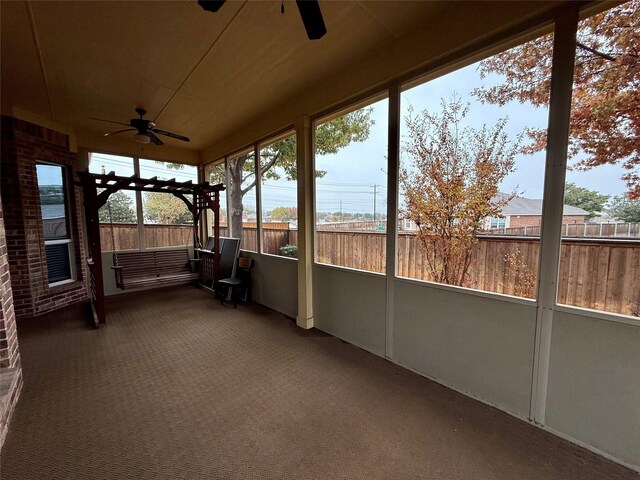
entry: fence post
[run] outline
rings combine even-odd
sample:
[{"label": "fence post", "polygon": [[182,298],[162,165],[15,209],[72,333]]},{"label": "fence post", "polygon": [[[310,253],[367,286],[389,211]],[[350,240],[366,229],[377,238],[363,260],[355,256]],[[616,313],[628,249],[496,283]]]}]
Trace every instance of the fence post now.
[{"label": "fence post", "polygon": [[553,47],[547,145],[541,230],[538,287],[538,304],[536,322],[531,396],[529,418],[540,424],[544,424],[546,407],[553,314],[556,298],[560,257],[564,197],[571,103],[578,17],[578,6],[568,5],[555,20]]}]

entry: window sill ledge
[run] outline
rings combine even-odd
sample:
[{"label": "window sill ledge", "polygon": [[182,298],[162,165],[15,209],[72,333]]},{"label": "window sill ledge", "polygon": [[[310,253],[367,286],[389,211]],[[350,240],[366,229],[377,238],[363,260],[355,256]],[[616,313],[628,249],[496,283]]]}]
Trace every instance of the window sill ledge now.
[{"label": "window sill ledge", "polygon": [[49,285],[49,292],[53,293],[57,293],[76,289],[85,285],[84,281],[80,280],[71,280],[53,284]]}]

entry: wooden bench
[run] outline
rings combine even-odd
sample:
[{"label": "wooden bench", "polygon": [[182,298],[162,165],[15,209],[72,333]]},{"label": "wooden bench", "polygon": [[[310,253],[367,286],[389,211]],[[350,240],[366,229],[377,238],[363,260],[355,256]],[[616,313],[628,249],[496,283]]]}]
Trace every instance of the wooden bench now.
[{"label": "wooden bench", "polygon": [[114,270],[116,281],[116,286],[121,289],[134,288],[156,285],[194,281],[200,278],[200,273],[192,271],[190,255],[187,248],[180,249],[114,253],[114,266],[110,267]]}]

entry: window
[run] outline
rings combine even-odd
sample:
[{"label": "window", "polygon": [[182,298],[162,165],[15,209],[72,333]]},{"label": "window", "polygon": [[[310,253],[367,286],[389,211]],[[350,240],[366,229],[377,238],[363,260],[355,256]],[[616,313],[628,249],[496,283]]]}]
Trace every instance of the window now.
[{"label": "window", "polygon": [[566,178],[557,299],[558,303],[578,307],[640,317],[640,177],[637,140],[640,136],[640,97],[637,86],[640,79],[640,61],[637,54],[637,43],[640,36],[640,17],[633,3],[629,2],[580,21],[577,34],[579,47],[576,51],[570,124],[568,171]]},{"label": "window", "polygon": [[296,170],[296,138],[294,134],[282,139],[260,147],[261,190],[262,248],[263,253],[297,258],[297,193]]},{"label": "window", "polygon": [[538,48],[538,43],[552,46],[552,35],[547,35],[407,89],[401,93],[401,157],[399,195],[399,219],[410,220],[413,228],[398,232],[397,276],[535,299],[537,285],[540,225],[545,165],[546,136],[528,137],[527,132],[546,129],[548,117],[548,83],[537,85],[536,104],[518,101],[517,95],[502,94],[518,82],[509,75],[521,58],[532,58],[546,68],[552,60],[552,48]]},{"label": "window", "polygon": [[70,231],[68,205],[64,167],[56,165],[42,164],[37,164],[36,168],[44,235],[48,274],[48,282],[50,286],[75,279],[75,256]]},{"label": "window", "polygon": [[318,123],[315,127],[315,176],[316,262],[382,273],[386,272],[386,223],[388,108],[388,100],[386,98],[370,105]]},{"label": "window", "polygon": [[489,228],[492,229],[502,229],[506,227],[506,218],[496,217],[490,217],[489,222]]},{"label": "window", "polygon": [[[151,248],[177,246],[188,246],[193,245],[193,216],[184,201],[170,193],[156,192],[142,192],[142,205],[144,224],[144,230],[145,248]],[[197,167],[183,164],[145,159],[139,159],[140,177],[145,178],[159,177],[157,179],[168,180],[174,179],[178,182],[192,181],[197,184]],[[187,199],[192,201],[192,197]]]},{"label": "window", "polygon": [[228,194],[230,229],[230,237],[241,238],[241,246],[242,250],[257,251],[257,214],[256,199],[255,152],[251,150],[239,154],[228,160],[227,166],[228,170],[229,188]]},{"label": "window", "polygon": [[[226,188],[227,184],[225,163],[224,159],[205,166],[205,180],[212,184],[212,185],[223,184]],[[219,210],[220,236],[228,236],[227,200],[227,190],[225,190],[220,193],[219,201],[220,205]],[[207,222],[208,220],[207,231],[210,236],[214,236],[214,219],[212,210],[207,210]]]},{"label": "window", "polygon": [[[119,190],[109,196],[106,204],[99,209],[100,233],[102,251],[139,249],[139,239],[137,219],[137,199],[135,191]],[[128,177],[134,175],[134,158],[98,153],[90,153],[89,169],[90,173],[107,174],[113,171],[116,175]]]}]

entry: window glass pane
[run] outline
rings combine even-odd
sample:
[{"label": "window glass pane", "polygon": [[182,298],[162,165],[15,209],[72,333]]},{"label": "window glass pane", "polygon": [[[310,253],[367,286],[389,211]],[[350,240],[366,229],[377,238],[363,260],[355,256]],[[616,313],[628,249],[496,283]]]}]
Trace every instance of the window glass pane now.
[{"label": "window glass pane", "polygon": [[228,160],[229,192],[230,236],[242,239],[241,248],[250,251],[257,251],[257,230],[255,172],[255,153],[250,151]]},{"label": "window glass pane", "polygon": [[398,249],[398,276],[530,298],[536,296],[546,141],[545,131],[548,117],[548,80],[536,85],[535,104],[524,102],[512,91],[514,83],[529,82],[526,73],[514,80],[511,72],[524,70],[523,57],[542,71],[549,69],[552,56],[552,36],[548,35],[526,43],[402,92],[400,199]]},{"label": "window glass pane", "polygon": [[564,203],[572,209],[564,215],[557,300],[561,304],[640,317],[640,148],[638,142],[640,135],[640,60],[636,51],[640,37],[640,19],[636,3],[630,2],[580,21],[578,28],[578,48],[576,52],[569,144],[570,155],[566,179]]},{"label": "window glass pane", "polygon": [[263,235],[262,248],[264,253],[297,258],[297,217],[296,146],[296,137],[293,135],[260,148],[260,154],[262,209],[262,227]]},{"label": "window glass pane", "polygon": [[[142,198],[145,244],[147,248],[177,246],[186,246],[193,245],[193,217],[184,201],[170,193],[156,192],[142,192]],[[197,167],[176,163],[144,159],[140,159],[140,177],[145,178],[157,177],[162,180],[169,180],[174,179],[178,182],[184,182],[191,181],[197,184]],[[187,200],[192,201],[192,196],[187,196]]]},{"label": "window glass pane", "polygon": [[316,262],[382,273],[386,271],[386,204],[387,182],[386,166],[388,127],[388,99],[383,99],[375,103],[319,124],[315,127],[316,206]]},{"label": "window glass pane", "polygon": [[69,243],[61,243],[59,244],[50,244],[45,246],[47,260],[48,276],[48,283],[53,283],[71,279],[71,273],[69,253]]},{"label": "window glass pane", "polygon": [[43,222],[45,240],[52,240],[69,238],[69,234],[67,220],[65,184],[62,167],[53,165],[37,164],[36,166],[42,218]]},{"label": "window glass pane", "polygon": [[[106,204],[99,209],[100,230],[102,251],[139,249],[139,239],[137,223],[137,217],[136,196],[134,191],[120,190],[109,196]],[[113,171],[116,175],[128,177],[134,175],[134,169],[133,158],[99,153],[90,153],[89,169],[90,173],[107,174]]]},{"label": "window glass pane", "polygon": [[[221,184],[226,185],[225,162],[223,161],[218,163],[209,165],[205,167],[205,177],[212,185]],[[220,193],[220,220],[220,237],[229,236],[228,227],[227,204],[227,191],[226,189]],[[208,231],[210,236],[213,236],[214,228],[214,220],[212,211],[208,211]]]},{"label": "window glass pane", "polygon": [[[36,164],[36,169],[44,233],[45,247],[49,284],[71,279],[72,275],[69,253],[70,240],[63,241],[70,238],[64,167],[44,164]],[[56,244],[51,244],[54,240]]]}]

